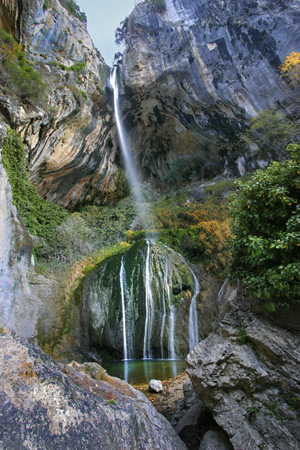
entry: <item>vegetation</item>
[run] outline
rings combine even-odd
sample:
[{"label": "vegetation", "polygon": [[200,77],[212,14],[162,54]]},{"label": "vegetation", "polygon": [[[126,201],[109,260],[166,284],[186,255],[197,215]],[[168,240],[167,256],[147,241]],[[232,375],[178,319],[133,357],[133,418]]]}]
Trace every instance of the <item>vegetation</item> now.
[{"label": "vegetation", "polygon": [[280,71],[281,77],[284,83],[291,88],[294,89],[299,85],[300,81],[300,53],[292,52],[291,54],[287,56],[284,62],[280,67]]},{"label": "vegetation", "polygon": [[159,12],[164,12],[166,9],[166,4],[165,0],[150,0],[151,5],[152,4],[154,11]]},{"label": "vegetation", "polygon": [[278,160],[286,159],[288,156],[285,150],[287,145],[291,142],[297,142],[298,138],[297,135],[300,131],[300,128],[298,123],[286,117],[281,113],[273,109],[266,109],[256,114],[258,115],[250,120],[250,126],[248,134],[249,138],[255,142],[256,142],[260,149],[260,153],[263,157],[267,157],[268,154],[272,154]]},{"label": "vegetation", "polygon": [[269,310],[275,310],[278,305],[288,306],[290,302],[296,302],[300,300],[300,264],[299,260],[300,230],[300,146],[291,143],[287,149],[291,154],[291,159],[282,163],[274,162],[264,171],[257,171],[248,183],[237,182],[239,190],[234,196],[231,204],[232,228],[231,248],[232,256],[230,268],[233,279],[240,278],[249,293],[261,299]]},{"label": "vegetation", "polygon": [[[162,241],[176,250],[182,253],[193,262],[203,261],[208,271],[216,273],[220,273],[225,269],[228,256],[227,252],[226,241],[230,231],[227,211],[228,205],[228,199],[219,197],[224,188],[223,182],[214,185],[214,191],[209,191],[210,195],[208,199],[203,203],[197,203],[189,200],[189,192],[184,190],[173,195],[162,196],[153,209],[153,213],[155,230],[160,232]],[[231,185],[234,190],[234,185],[231,180]]]},{"label": "vegetation", "polygon": [[59,0],[62,5],[63,6],[75,17],[79,19],[82,22],[86,24],[87,22],[87,18],[85,13],[80,11],[80,7],[78,6],[74,0]]},{"label": "vegetation", "polygon": [[27,59],[20,45],[7,33],[3,30],[0,30],[0,81],[6,90],[14,94],[24,101],[40,103],[45,101],[46,86],[37,72],[33,68],[31,64]]},{"label": "vegetation", "polygon": [[118,45],[125,45],[126,43],[126,37],[128,33],[128,17],[126,17],[120,24],[120,26],[116,29],[115,34],[115,43]]},{"label": "vegetation", "polygon": [[32,235],[37,235],[51,241],[55,235],[56,229],[66,218],[68,214],[63,208],[46,201],[38,195],[36,188],[30,182],[28,178],[25,152],[23,143],[18,133],[14,130],[8,129],[6,138],[2,150],[2,161],[9,178],[12,189],[13,197],[13,201],[19,212],[27,228]]}]

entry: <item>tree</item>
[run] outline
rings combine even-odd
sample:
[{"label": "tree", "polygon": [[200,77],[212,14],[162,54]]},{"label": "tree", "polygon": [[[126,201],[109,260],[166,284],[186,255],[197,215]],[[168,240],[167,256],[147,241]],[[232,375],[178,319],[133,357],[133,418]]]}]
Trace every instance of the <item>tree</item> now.
[{"label": "tree", "polygon": [[284,62],[280,67],[280,73],[283,80],[289,87],[294,89],[299,85],[300,81],[300,53],[292,52],[291,54],[287,56]]},{"label": "tree", "polygon": [[239,190],[233,197],[231,205],[232,226],[231,249],[232,256],[230,266],[230,270],[232,278],[241,280],[246,289],[253,295],[261,299],[269,310],[275,310],[277,305],[287,306],[291,302],[300,301],[300,150],[300,146],[291,143],[287,149],[291,154],[291,159],[282,163],[274,162],[264,171],[257,171],[248,183],[237,182]]}]

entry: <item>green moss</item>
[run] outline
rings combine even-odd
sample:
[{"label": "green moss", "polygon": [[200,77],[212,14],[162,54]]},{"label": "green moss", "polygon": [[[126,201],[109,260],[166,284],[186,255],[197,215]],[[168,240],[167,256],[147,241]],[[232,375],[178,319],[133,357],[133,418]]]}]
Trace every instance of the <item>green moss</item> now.
[{"label": "green moss", "polygon": [[31,234],[40,236],[47,240],[51,240],[54,237],[56,228],[65,220],[68,214],[63,208],[46,201],[38,195],[36,187],[32,185],[28,178],[27,170],[26,157],[23,143],[18,133],[14,130],[8,129],[6,138],[2,150],[2,159],[4,167],[7,172],[13,195],[13,202],[17,208],[23,220],[25,225]]}]

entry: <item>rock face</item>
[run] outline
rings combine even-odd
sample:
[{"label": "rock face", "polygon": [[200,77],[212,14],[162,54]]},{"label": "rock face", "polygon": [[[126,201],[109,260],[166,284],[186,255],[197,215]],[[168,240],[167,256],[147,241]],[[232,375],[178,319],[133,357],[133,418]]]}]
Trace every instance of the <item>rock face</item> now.
[{"label": "rock face", "polygon": [[255,150],[245,145],[246,155],[241,152],[240,135],[247,120],[262,109],[273,107],[287,108],[287,100],[283,94],[283,86],[279,78],[278,68],[288,54],[298,47],[300,4],[296,1],[285,2],[269,0],[256,1],[242,0],[165,0],[166,8],[158,11],[149,1],[139,2],[129,18],[128,23],[124,28],[124,37],[127,44],[124,52],[122,69],[125,86],[123,113],[129,131],[131,143],[146,177],[151,178],[163,178],[171,162],[183,157],[186,164],[195,165],[199,176],[213,176],[226,167],[226,173],[243,174],[245,168],[257,167],[255,161]]},{"label": "rock face", "polygon": [[159,414],[145,396],[124,382],[108,376],[102,368],[96,364],[61,366],[44,353],[37,347],[26,344],[22,339],[15,337],[6,330],[1,330],[0,339],[0,418],[0,445],[3,450],[15,448],[64,449],[68,448],[105,449],[186,450],[185,446],[165,418]]},{"label": "rock face", "polygon": [[[241,175],[265,162],[257,162],[256,148],[243,137],[243,130],[248,119],[264,108],[275,106],[286,112],[290,98],[285,97],[277,69],[289,53],[297,48],[299,29],[299,5],[296,0],[283,3],[279,0],[273,1],[226,0],[218,1],[166,0],[166,8],[156,8],[149,2],[138,1],[126,24],[124,31],[126,44],[121,70],[124,86],[121,102],[122,114],[128,134],[129,147],[133,149],[145,179],[160,181],[165,176],[173,162],[178,160],[191,167],[198,177],[212,177],[222,172],[226,175]],[[84,24],[68,13],[58,0],[49,0],[49,8],[44,7],[44,0],[0,0],[0,24],[21,43],[29,59],[48,85],[48,105],[42,108],[20,103],[1,87],[0,111],[5,120],[20,132],[27,146],[30,177],[42,196],[73,211],[80,202],[106,202],[108,192],[118,187],[119,193],[124,171],[113,113],[112,93],[108,87],[109,68],[93,45]],[[245,146],[240,145],[241,140],[245,139]],[[78,70],[80,63],[86,65]]]},{"label": "rock face", "polygon": [[43,7],[45,0],[22,0],[13,5],[8,6],[6,0],[0,0],[0,19],[6,20],[9,15],[13,24],[8,29],[21,43],[29,59],[48,86],[47,94],[48,98],[46,107],[35,107],[21,103],[4,91],[0,99],[0,110],[2,115],[10,125],[18,130],[27,146],[30,177],[31,181],[37,186],[39,193],[49,200],[72,210],[77,203],[85,199],[89,200],[101,197],[99,201],[105,200],[105,193],[109,188],[113,189],[118,177],[118,170],[114,162],[117,151],[116,131],[114,124],[112,104],[104,92],[109,69],[100,54],[95,48],[87,32],[85,24],[73,16],[56,0],[50,0],[48,8]]},{"label": "rock face", "polygon": [[[115,255],[107,259],[85,279],[81,297],[82,310],[81,314],[83,327],[82,335],[87,337],[85,342],[81,342],[83,347],[94,346],[100,353],[106,349],[116,358],[172,358],[185,357],[189,350],[189,310],[194,289],[192,272],[181,256],[159,243],[147,241],[139,241],[128,250],[122,254]],[[127,353],[125,357],[125,346]]]},{"label": "rock face", "polygon": [[300,438],[299,429],[299,408],[300,404],[299,373],[298,369],[300,360],[299,345],[299,327],[293,318],[299,316],[299,306],[292,305],[289,312],[280,311],[275,315],[264,313],[255,300],[243,297],[241,294],[228,296],[229,291],[225,289],[220,302],[220,313],[222,318],[214,332],[196,346],[187,358],[188,372],[197,395],[212,412],[217,424],[227,433],[234,450],[257,450],[261,449],[276,450],[292,450],[299,449]]},{"label": "rock face", "polygon": [[[32,252],[32,239],[25,227],[12,201],[12,193],[7,175],[1,161],[1,148],[0,151],[0,234],[1,238],[0,255],[0,326],[6,325],[14,330],[19,335],[28,338],[35,338],[37,333],[37,322],[42,316],[47,317],[44,325],[53,331],[54,322],[50,323],[54,310],[53,303],[59,289],[58,283],[35,273]],[[0,149],[6,134],[6,128],[0,124]]]}]

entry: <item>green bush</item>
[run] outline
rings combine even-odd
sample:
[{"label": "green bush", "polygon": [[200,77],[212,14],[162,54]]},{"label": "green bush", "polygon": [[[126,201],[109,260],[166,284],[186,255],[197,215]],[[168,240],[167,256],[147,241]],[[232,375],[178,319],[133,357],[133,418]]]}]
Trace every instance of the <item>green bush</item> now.
[{"label": "green bush", "polygon": [[36,187],[32,185],[28,178],[25,152],[23,143],[18,133],[14,130],[8,129],[6,138],[2,150],[2,159],[3,165],[8,175],[12,190],[13,196],[13,201],[19,212],[27,228],[32,235],[37,235],[47,240],[53,239],[56,233],[56,229],[66,218],[69,214],[63,208],[46,201],[38,195]]},{"label": "green bush", "polygon": [[166,4],[165,0],[150,0],[151,5],[152,4],[154,11],[159,12],[164,12],[166,9]]},{"label": "green bush", "polygon": [[300,130],[299,124],[287,118],[281,113],[274,109],[266,109],[258,113],[258,115],[250,120],[250,127],[248,133],[249,138],[257,143],[261,154],[265,158],[270,152],[278,160],[282,160],[287,156],[285,151],[286,147],[291,140],[295,140],[295,136]]},{"label": "green bush", "polygon": [[289,302],[300,301],[300,263],[299,259],[300,247],[300,146],[291,143],[286,149],[291,153],[291,160],[280,163],[274,162],[264,171],[257,171],[248,183],[237,182],[239,192],[233,195],[233,200],[231,204],[232,228],[231,248],[232,256],[230,267],[232,277],[240,280],[251,294],[261,299],[269,310],[274,310],[277,305],[288,306]]},{"label": "green bush", "polygon": [[85,13],[80,11],[80,7],[78,6],[74,0],[59,0],[62,5],[63,6],[75,17],[79,19],[81,22],[86,23],[87,23],[87,18]]},{"label": "green bush", "polygon": [[3,87],[18,96],[24,101],[32,101],[36,103],[44,103],[46,87],[38,73],[35,71],[22,50],[20,45],[7,33],[3,30],[0,30],[0,80]]}]

